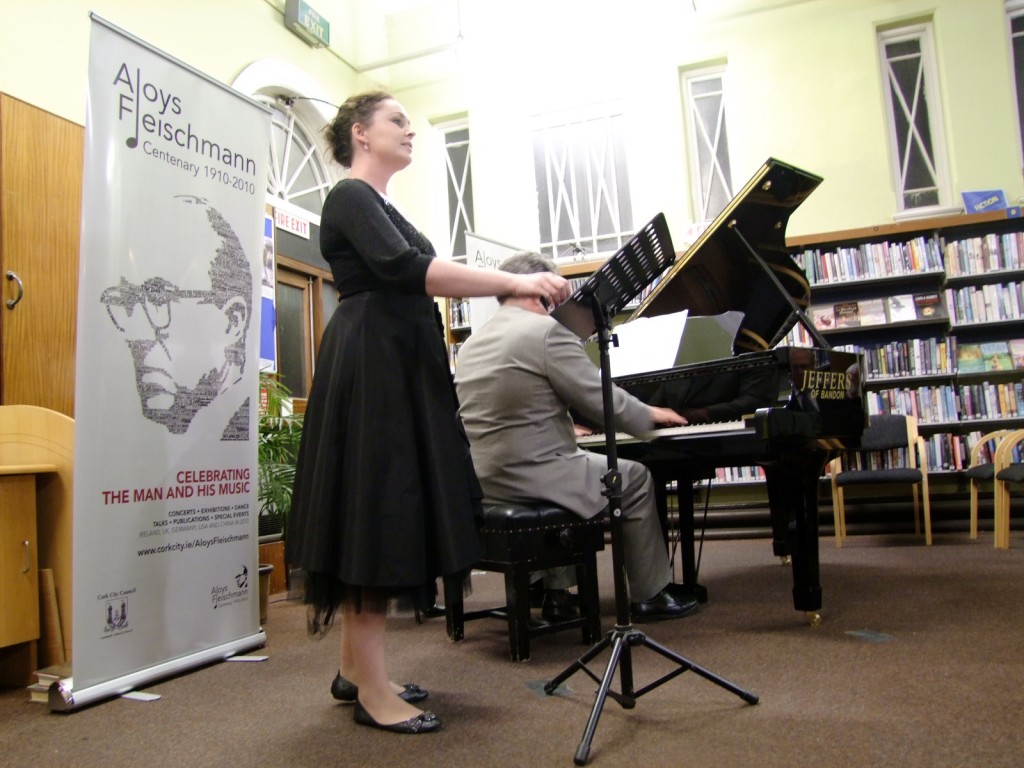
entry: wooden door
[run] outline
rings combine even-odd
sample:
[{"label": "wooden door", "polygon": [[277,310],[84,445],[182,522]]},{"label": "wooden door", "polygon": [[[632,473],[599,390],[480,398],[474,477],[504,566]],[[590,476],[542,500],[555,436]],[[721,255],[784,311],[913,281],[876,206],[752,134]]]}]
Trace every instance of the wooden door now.
[{"label": "wooden door", "polygon": [[[0,280],[3,290],[0,306],[0,404],[36,405],[74,417],[76,319],[84,128],[4,94],[0,94]],[[7,303],[17,301],[11,309]]]}]

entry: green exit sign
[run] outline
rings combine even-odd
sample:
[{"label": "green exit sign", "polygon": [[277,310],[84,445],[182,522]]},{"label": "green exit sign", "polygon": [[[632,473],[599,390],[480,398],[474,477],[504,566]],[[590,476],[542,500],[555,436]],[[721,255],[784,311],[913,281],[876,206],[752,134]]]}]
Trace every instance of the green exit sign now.
[{"label": "green exit sign", "polygon": [[329,45],[329,39],[330,27],[329,22],[302,0],[286,0],[285,13],[285,25],[294,33],[310,45],[314,47],[325,47]]}]

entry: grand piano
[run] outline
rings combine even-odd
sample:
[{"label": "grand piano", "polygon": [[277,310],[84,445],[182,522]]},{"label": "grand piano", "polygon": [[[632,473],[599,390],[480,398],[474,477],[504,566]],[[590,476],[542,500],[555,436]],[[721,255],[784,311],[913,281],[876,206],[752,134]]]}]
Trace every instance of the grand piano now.
[{"label": "grand piano", "polygon": [[[867,421],[860,375],[863,363],[857,354],[832,350],[804,315],[811,293],[803,272],[786,252],[785,233],[789,216],[821,182],[820,177],[770,158],[695,242],[676,259],[654,289],[625,322],[688,310],[691,315],[710,316],[742,311],[732,355],[645,373],[614,378],[613,382],[649,404],[673,408],[688,418],[690,426],[660,431],[647,442],[620,435],[616,440],[617,456],[643,462],[654,475],[659,511],[667,520],[667,487],[674,482],[678,498],[679,530],[683,583],[703,602],[708,593],[696,580],[693,486],[696,482],[713,477],[718,467],[761,466],[765,472],[775,554],[792,562],[794,609],[805,612],[811,625],[819,624],[822,601],[818,553],[818,483],[827,462],[846,446],[856,445]],[[812,348],[777,346],[798,321],[804,324],[814,341]],[[604,435],[581,439],[581,446],[600,452],[607,447]]]}]

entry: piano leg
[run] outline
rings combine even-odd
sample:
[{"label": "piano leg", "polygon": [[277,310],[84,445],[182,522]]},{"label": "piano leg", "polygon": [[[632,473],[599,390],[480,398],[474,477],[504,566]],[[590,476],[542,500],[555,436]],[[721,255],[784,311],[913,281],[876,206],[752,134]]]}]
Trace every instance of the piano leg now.
[{"label": "piano leg", "polygon": [[667,496],[666,487],[669,482],[675,481],[678,512],[678,549],[681,561],[682,585],[701,603],[706,603],[708,599],[708,590],[697,582],[697,568],[695,552],[695,523],[693,497],[693,484],[697,478],[686,475],[681,476],[674,473],[663,474],[652,470],[655,488],[656,501],[663,528],[667,539],[668,525]]},{"label": "piano leg", "polygon": [[794,609],[806,612],[810,625],[817,626],[821,623],[820,611],[822,603],[818,546],[818,483],[827,458],[812,452],[805,456],[764,466],[773,530],[773,547],[776,555],[790,554],[792,561]]}]

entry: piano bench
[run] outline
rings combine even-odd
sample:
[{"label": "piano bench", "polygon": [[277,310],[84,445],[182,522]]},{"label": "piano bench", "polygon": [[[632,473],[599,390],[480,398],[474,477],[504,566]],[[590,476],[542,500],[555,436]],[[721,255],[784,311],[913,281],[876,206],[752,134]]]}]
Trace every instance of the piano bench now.
[{"label": "piano bench", "polygon": [[[580,628],[584,644],[597,642],[601,635],[596,553],[604,548],[606,516],[603,512],[587,520],[569,511],[547,503],[484,503],[484,516],[480,530],[484,545],[484,555],[473,567],[477,570],[503,573],[505,583],[505,606],[465,612],[461,581],[445,578],[444,583],[447,636],[454,642],[464,639],[464,622],[487,617],[507,619],[510,653],[512,661],[527,661],[530,656],[530,638],[559,631]],[[531,622],[529,592],[530,574],[535,571],[561,566],[575,566],[580,607],[580,617],[556,623]]]}]

